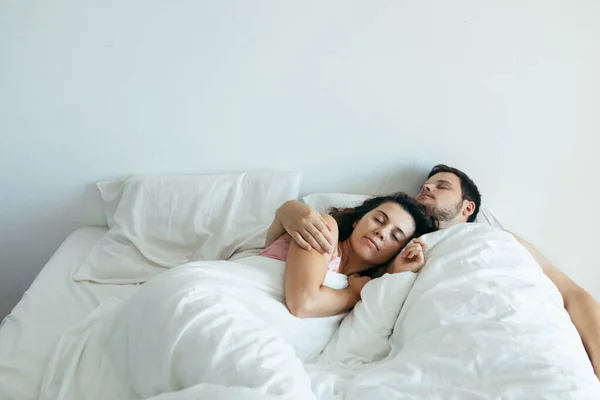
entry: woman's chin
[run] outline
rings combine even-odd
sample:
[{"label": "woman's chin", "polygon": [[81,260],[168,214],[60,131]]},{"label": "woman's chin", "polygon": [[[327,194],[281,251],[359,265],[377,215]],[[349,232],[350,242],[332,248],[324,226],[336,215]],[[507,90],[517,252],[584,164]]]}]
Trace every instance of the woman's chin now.
[{"label": "woman's chin", "polygon": [[384,263],[381,259],[377,253],[373,254],[373,252],[369,252],[365,251],[365,253],[363,257],[361,257],[365,263],[369,264],[372,267],[368,267],[371,268],[380,265]]},{"label": "woman's chin", "polygon": [[377,250],[365,239],[358,243],[353,245],[353,250],[356,256],[358,256],[363,262],[368,264],[372,266],[381,265],[381,256]]}]

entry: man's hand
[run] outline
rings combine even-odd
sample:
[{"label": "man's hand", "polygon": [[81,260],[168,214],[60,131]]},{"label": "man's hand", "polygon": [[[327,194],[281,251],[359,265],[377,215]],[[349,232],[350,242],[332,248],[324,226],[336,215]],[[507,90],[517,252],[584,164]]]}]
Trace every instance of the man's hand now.
[{"label": "man's hand", "polygon": [[297,201],[288,201],[278,209],[277,214],[285,230],[300,247],[306,250],[314,249],[322,253],[333,253],[333,244],[337,241],[332,236],[331,229],[326,223],[321,214],[309,206]]},{"label": "man's hand", "polygon": [[417,272],[425,265],[425,258],[424,254],[426,250],[426,244],[421,238],[413,238],[388,266],[387,271],[389,273],[397,273],[410,271],[411,272]]}]

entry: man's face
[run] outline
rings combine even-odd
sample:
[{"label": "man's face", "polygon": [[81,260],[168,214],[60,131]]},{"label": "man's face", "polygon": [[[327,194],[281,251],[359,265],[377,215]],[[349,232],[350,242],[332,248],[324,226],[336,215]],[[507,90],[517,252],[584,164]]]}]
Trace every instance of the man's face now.
[{"label": "man's face", "polygon": [[[424,183],[419,194],[416,199],[418,202],[424,206],[429,214],[437,218],[440,222],[453,220],[460,215],[464,211],[465,203],[462,199],[462,192],[460,179],[452,173],[446,172],[441,172],[434,175]],[[466,222],[468,216],[462,221]]]}]

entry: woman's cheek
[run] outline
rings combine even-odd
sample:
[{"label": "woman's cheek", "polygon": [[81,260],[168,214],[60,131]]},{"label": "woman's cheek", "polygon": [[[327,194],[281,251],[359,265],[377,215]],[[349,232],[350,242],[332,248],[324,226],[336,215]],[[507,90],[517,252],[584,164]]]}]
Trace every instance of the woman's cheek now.
[{"label": "woman's cheek", "polygon": [[397,254],[399,253],[402,247],[400,243],[398,243],[389,247],[387,252],[386,253],[386,260],[384,260],[384,262],[391,259]]}]

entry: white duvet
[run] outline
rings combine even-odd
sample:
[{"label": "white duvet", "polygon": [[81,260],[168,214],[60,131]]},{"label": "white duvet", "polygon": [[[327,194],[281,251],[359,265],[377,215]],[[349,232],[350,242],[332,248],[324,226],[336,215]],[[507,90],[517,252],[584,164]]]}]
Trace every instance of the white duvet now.
[{"label": "white duvet", "polygon": [[[388,275],[370,282],[362,291],[363,300],[339,323],[344,316],[300,320],[290,315],[282,302],[283,263],[256,257],[240,262],[211,262],[179,267],[155,277],[127,302],[106,301],[94,314],[63,336],[46,370],[40,399],[71,399],[285,399],[600,399],[600,387],[579,337],[562,304],[561,296],[526,250],[507,233],[485,225],[465,224],[424,236],[428,244],[427,264],[418,277],[411,273]],[[328,285],[342,287],[346,284],[340,275],[328,274]]]},{"label": "white duvet", "polygon": [[[114,300],[105,302],[89,317],[62,337],[47,368],[41,391],[41,399],[146,399],[162,393],[173,393],[173,399],[206,398],[247,398],[253,393],[257,395],[294,393],[295,398],[311,398],[309,378],[304,371],[303,362],[315,358],[333,335],[344,315],[314,319],[299,319],[290,314],[283,302],[284,262],[262,257],[248,257],[241,262],[225,261],[195,262],[163,272],[148,282],[130,299],[124,303]],[[345,275],[328,272],[325,283],[330,287],[340,289],[348,286]]]}]

